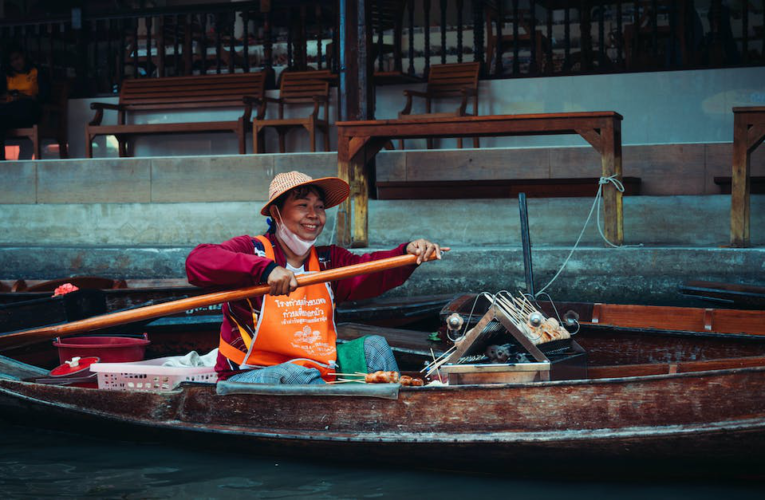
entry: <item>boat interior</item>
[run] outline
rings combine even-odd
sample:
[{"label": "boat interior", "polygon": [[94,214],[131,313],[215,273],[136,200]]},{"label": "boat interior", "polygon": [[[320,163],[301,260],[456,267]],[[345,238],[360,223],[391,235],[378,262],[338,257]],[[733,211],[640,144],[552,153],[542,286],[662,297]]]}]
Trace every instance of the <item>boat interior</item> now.
[{"label": "boat interior", "polygon": [[[536,303],[528,305],[523,320],[535,319],[528,311],[538,312],[543,320],[558,324],[564,338],[537,340],[503,318],[495,309],[491,295],[459,295],[446,302],[433,324],[441,324],[437,331],[425,331],[349,322],[338,323],[338,341],[343,342],[369,335],[383,335],[392,347],[403,374],[424,380],[424,384],[443,383],[454,385],[522,383],[580,379],[600,379],[660,375],[765,366],[765,336],[759,331],[749,332],[742,328],[738,333],[711,331],[702,326],[693,330],[687,316],[698,313],[694,308],[661,308],[657,306],[632,306],[632,317],[625,314],[621,324],[593,320],[593,311],[605,305]],[[147,360],[184,355],[192,351],[203,355],[216,348],[218,343],[217,322],[207,321],[196,323],[168,321],[145,322],[79,335],[73,338],[148,338],[145,354]],[[48,383],[66,384],[66,381],[51,381],[48,373],[64,361],[51,340],[3,350],[0,362],[4,374],[24,379],[46,379]],[[651,313],[676,317],[675,323],[663,322],[664,328],[655,328]],[[762,312],[742,311],[748,321],[754,313],[762,318]]]}]

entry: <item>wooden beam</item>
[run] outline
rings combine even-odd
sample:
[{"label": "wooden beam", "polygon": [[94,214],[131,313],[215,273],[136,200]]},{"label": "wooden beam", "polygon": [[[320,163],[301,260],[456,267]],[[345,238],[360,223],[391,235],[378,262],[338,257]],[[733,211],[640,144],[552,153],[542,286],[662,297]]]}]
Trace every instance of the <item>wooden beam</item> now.
[{"label": "wooden beam", "polygon": [[602,139],[601,135],[598,130],[594,129],[579,129],[575,131],[590,144],[597,151],[602,154]]},{"label": "wooden beam", "polygon": [[747,149],[748,153],[753,152],[765,139],[765,124],[752,125],[752,126],[748,131]]},{"label": "wooden beam", "polygon": [[348,157],[349,160],[354,159],[359,153],[363,153],[366,146],[372,139],[371,137],[354,137],[350,139]]}]

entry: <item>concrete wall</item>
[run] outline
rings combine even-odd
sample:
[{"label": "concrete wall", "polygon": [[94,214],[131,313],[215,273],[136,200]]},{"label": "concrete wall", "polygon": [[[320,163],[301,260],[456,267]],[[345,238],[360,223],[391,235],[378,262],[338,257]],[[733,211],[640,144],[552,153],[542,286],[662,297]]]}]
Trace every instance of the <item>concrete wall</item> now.
[{"label": "concrete wall", "polygon": [[[732,106],[765,105],[765,67],[582,76],[489,80],[480,82],[480,115],[614,110],[624,115],[623,140],[625,145],[641,145],[732,142]],[[238,150],[233,134],[189,135],[139,138],[136,143],[137,156],[147,156],[229,154]],[[84,157],[84,125],[92,119],[93,113],[89,108],[90,101],[117,102],[116,98],[80,99],[70,101],[69,142],[72,157]],[[546,147],[585,146],[585,142],[577,135],[484,139],[481,147]],[[184,120],[235,119],[242,114],[239,110],[223,111],[150,113],[133,116],[134,123],[153,123]],[[415,84],[378,87],[376,118],[395,118],[405,103],[401,90],[422,87]],[[94,154],[101,157],[117,157],[117,142],[113,137],[97,139]],[[288,138],[288,151],[309,151],[307,132],[294,131]],[[267,131],[267,151],[277,151],[276,133]],[[333,94],[330,115],[332,122],[337,118],[337,97]],[[117,114],[107,112],[104,124],[115,123]],[[407,148],[424,148],[423,141],[409,141]],[[444,140],[441,148],[455,147],[456,141]],[[308,113],[306,109],[293,111],[296,115]],[[331,148],[336,148],[333,130]],[[457,109],[454,103],[443,109]]]},{"label": "concrete wall", "polygon": [[[599,247],[584,247],[574,253],[565,270],[548,290],[555,301],[588,301],[618,303],[677,304],[692,305],[678,294],[678,287],[689,280],[702,280],[757,284],[762,285],[765,274],[765,248],[748,249],[652,247],[611,249]],[[56,278],[75,275],[97,275],[115,278],[140,279],[185,278],[184,261],[193,246],[153,247],[34,246],[30,247],[0,247],[0,267],[4,272],[0,279],[11,281],[20,278],[32,280]],[[524,289],[523,255],[519,247],[483,246],[479,247],[456,247],[441,261],[422,265],[404,286],[388,292],[389,296],[418,296],[437,294]],[[535,248],[533,254],[536,283],[538,289],[547,284],[566,259],[569,248]]]},{"label": "concrete wall", "polygon": [[[162,247],[220,242],[239,234],[261,234],[267,229],[265,218],[258,214],[264,201],[187,203],[116,203],[10,204],[0,205],[0,246],[75,245]],[[441,200],[371,201],[369,209],[370,246],[390,247],[417,237],[425,237],[454,246],[520,246],[520,232],[517,200]],[[683,196],[679,197],[631,197],[624,199],[625,243],[630,245],[721,246],[729,242],[729,196]],[[530,230],[536,247],[571,247],[576,241],[592,206],[593,199],[566,198],[562,199],[529,199]],[[765,246],[765,195],[752,197],[752,244]],[[581,242],[586,245],[603,246],[594,214]],[[330,209],[326,228],[319,241],[324,244],[332,242],[336,209]]]},{"label": "concrete wall", "polygon": [[[315,176],[337,175],[336,153],[303,153],[282,155],[240,155],[101,159],[85,162],[78,160],[57,160],[6,162],[0,170],[0,203],[92,203],[248,201],[266,198],[269,180],[277,173],[292,170],[300,170]],[[379,181],[449,181],[472,180],[489,182],[495,179],[535,179],[598,178],[601,171],[600,157],[590,146],[565,148],[481,149],[383,152],[378,155],[376,175]],[[714,183],[715,176],[731,176],[732,147],[730,143],[673,145],[629,146],[623,147],[623,172],[625,176],[641,178],[641,194],[650,196],[720,194],[720,187]],[[765,176],[765,147],[761,147],[752,155],[752,176]]]},{"label": "concrete wall", "polygon": [[[267,196],[268,183],[275,173],[299,168],[314,176],[333,174],[337,168],[335,154],[313,154],[128,159],[124,160],[7,162],[0,171],[0,280],[59,278],[72,275],[94,275],[132,279],[184,278],[184,258],[197,243],[220,242],[237,235],[262,233],[266,227],[259,210]],[[626,248],[604,248],[593,219],[567,268],[551,289],[556,300],[589,300],[619,302],[670,303],[678,300],[677,287],[690,278],[758,284],[765,283],[765,195],[752,196],[752,249],[720,249],[729,241],[730,197],[722,195],[626,197],[624,203]],[[392,292],[395,296],[522,288],[523,274],[517,201],[510,199],[491,200],[371,200],[369,213],[371,250],[389,248],[419,236],[453,246],[453,252],[441,263],[423,266],[405,286]],[[593,203],[591,198],[529,199],[530,226],[538,286],[547,282],[560,267],[577,238]],[[433,159],[420,152],[384,153],[379,173],[384,178],[408,178]],[[320,244],[331,243],[336,210],[332,209]],[[462,162],[477,152],[449,152]],[[478,176],[482,169],[443,168],[447,172],[469,171]]]}]

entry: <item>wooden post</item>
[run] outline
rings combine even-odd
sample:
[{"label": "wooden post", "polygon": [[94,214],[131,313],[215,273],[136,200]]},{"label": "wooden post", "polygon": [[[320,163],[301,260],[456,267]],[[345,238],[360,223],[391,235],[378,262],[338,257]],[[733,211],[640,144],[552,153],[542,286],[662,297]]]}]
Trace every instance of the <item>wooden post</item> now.
[{"label": "wooden post", "polygon": [[[606,178],[614,176],[621,181],[622,175],[621,130],[621,120],[608,120],[600,132],[601,136],[602,176]],[[604,216],[604,233],[606,238],[615,245],[623,245],[623,200],[622,193],[610,182],[603,186]]]},{"label": "wooden post", "polygon": [[[336,230],[336,243],[340,246],[345,247],[350,246],[351,240],[350,215],[351,211],[351,195],[338,207]],[[351,182],[350,176],[349,153],[350,146],[348,137],[338,133],[338,177],[344,180],[350,184]]]},{"label": "wooden post", "polygon": [[731,193],[731,239],[730,246],[735,247],[747,247],[750,243],[750,163],[751,153],[765,140],[765,107],[742,107],[733,109],[734,117],[734,132]]},{"label": "wooden post", "polygon": [[731,237],[730,246],[735,247],[748,247],[750,243],[750,156],[747,150],[748,127],[744,115],[734,112],[734,131],[731,196]]},{"label": "wooden post", "polygon": [[[340,0],[339,58],[341,62],[339,81],[339,112],[341,121],[369,120],[374,118],[374,88],[372,84],[373,61],[371,57],[372,41],[370,0]],[[369,180],[370,172],[365,161],[365,155],[350,155],[350,146],[348,139],[338,135],[338,176],[349,182],[351,189],[349,199],[341,205],[338,216],[337,235],[339,244],[363,247],[368,245],[368,216]]]},{"label": "wooden post", "polygon": [[350,197],[353,203],[352,210],[352,235],[351,246],[357,248],[367,247],[369,245],[368,228],[369,172],[365,159],[365,155],[362,154],[350,162],[351,176],[354,181],[351,187]]}]

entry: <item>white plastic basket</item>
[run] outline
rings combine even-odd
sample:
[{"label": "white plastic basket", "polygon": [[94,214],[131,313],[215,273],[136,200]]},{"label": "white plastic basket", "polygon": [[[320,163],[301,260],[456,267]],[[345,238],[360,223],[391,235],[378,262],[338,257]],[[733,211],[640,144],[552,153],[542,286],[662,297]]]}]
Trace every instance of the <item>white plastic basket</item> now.
[{"label": "white plastic basket", "polygon": [[169,358],[159,358],[140,362],[124,363],[95,363],[90,366],[90,370],[97,373],[98,388],[110,390],[161,392],[172,390],[182,382],[188,381],[192,382],[217,383],[217,376],[214,367],[170,367],[161,365]]}]

